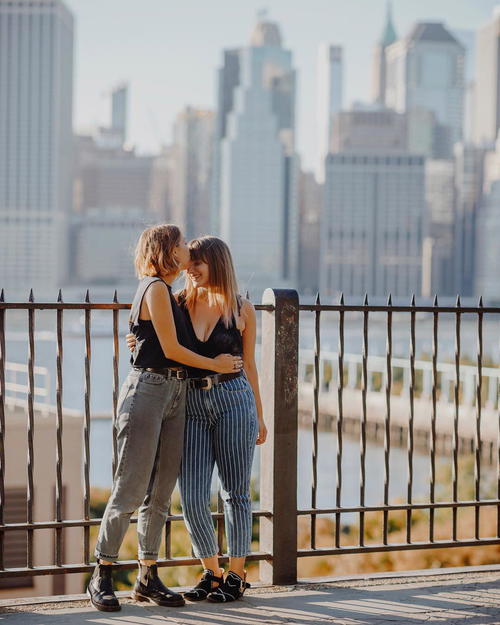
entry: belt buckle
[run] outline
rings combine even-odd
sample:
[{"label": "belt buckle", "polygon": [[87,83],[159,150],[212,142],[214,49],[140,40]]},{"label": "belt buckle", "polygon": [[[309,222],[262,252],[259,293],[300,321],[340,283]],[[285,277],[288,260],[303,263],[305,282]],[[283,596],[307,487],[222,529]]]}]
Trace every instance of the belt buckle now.
[{"label": "belt buckle", "polygon": [[213,382],[212,378],[207,376],[208,377],[202,378],[207,381],[207,386],[203,386],[202,389],[203,390],[210,390],[213,386]]},{"label": "belt buckle", "polygon": [[187,373],[185,370],[181,369],[180,370],[176,370],[176,379],[181,380],[185,380],[187,377]]}]

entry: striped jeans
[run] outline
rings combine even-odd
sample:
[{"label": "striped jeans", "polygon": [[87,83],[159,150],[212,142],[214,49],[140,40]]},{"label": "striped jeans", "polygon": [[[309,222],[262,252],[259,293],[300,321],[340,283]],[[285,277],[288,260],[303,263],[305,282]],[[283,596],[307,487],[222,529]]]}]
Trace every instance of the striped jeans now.
[{"label": "striped jeans", "polygon": [[186,401],[186,420],[184,436],[184,445],[179,483],[185,522],[191,537],[195,556],[202,558],[217,555],[218,549],[210,507],[211,484],[214,465],[217,465],[224,508],[225,522],[229,556],[242,557],[249,553],[252,533],[252,522],[250,488],[251,469],[258,430],[258,421],[254,394],[246,377],[242,376],[221,383],[208,390],[198,389],[188,389]]}]

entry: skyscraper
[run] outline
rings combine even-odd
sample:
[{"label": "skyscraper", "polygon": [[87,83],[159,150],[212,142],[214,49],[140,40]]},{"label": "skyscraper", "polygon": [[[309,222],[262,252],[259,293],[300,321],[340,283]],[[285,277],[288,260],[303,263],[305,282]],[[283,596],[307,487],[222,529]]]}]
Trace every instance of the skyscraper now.
[{"label": "skyscraper", "polygon": [[172,166],[171,214],[173,221],[181,226],[187,238],[192,238],[210,232],[210,190],[212,167],[214,122],[214,112],[187,107],[178,114],[174,127],[174,140]]},{"label": "skyscraper", "polygon": [[103,135],[101,130],[99,141],[87,136],[76,136],[76,161],[74,202],[75,214],[72,220],[72,252],[69,262],[72,282],[111,284],[115,282],[133,284],[135,280],[132,258],[132,248],[145,224],[165,217],[161,212],[161,194],[157,186],[153,186],[157,174],[156,159],[150,156],[139,156],[132,150],[109,146],[113,145],[112,135],[106,135],[105,148],[102,143]]},{"label": "skyscraper", "polygon": [[111,130],[120,137],[122,146],[126,141],[127,135],[127,120],[128,98],[128,85],[124,83],[119,85],[113,89],[111,96],[112,100]]},{"label": "skyscraper", "polygon": [[484,150],[471,144],[460,143],[455,145],[454,155],[455,205],[456,214],[454,242],[455,246],[454,259],[455,291],[466,296],[474,295],[474,283],[475,273],[477,216],[482,194],[483,168],[484,164]]},{"label": "skyscraper", "polygon": [[496,6],[490,21],[476,32],[476,73],[475,96],[474,140],[476,144],[491,148],[495,143],[500,125],[500,57],[499,53],[500,45],[500,6]]},{"label": "skyscraper", "polygon": [[482,188],[483,194],[477,212],[476,236],[475,295],[481,295],[491,301],[498,303],[500,290],[500,280],[498,270],[500,259],[500,247],[498,243],[500,235],[500,138],[498,138],[494,149],[485,153],[483,161],[483,183]]},{"label": "skyscraper", "polygon": [[429,297],[435,294],[446,295],[455,295],[456,289],[454,267],[455,196],[454,189],[454,163],[450,160],[439,160],[427,159],[425,163],[426,216],[424,231],[424,249],[422,294]]},{"label": "skyscraper", "polygon": [[325,159],[330,149],[333,121],[342,108],[343,86],[343,64],[341,47],[324,43],[319,46],[318,53],[317,78],[317,113],[318,135],[318,160],[316,170],[316,177],[319,182],[324,182]]},{"label": "skyscraper", "polygon": [[35,285],[39,293],[59,286],[64,278],[66,262],[67,222],[72,199],[72,116],[73,78],[73,16],[61,0],[0,0],[0,286],[24,289]]},{"label": "skyscraper", "polygon": [[299,213],[300,217],[299,242],[298,288],[304,293],[316,293],[319,289],[320,242],[320,223],[323,185],[318,184],[313,172],[300,172],[298,191]]},{"label": "skyscraper", "polygon": [[475,106],[475,87],[476,47],[476,34],[474,30],[455,29],[452,34],[463,44],[465,53],[465,61],[464,82],[465,86],[464,99],[464,140],[468,145],[474,140]]},{"label": "skyscraper", "polygon": [[392,19],[392,5],[388,1],[387,6],[386,20],[382,34],[374,49],[373,58],[372,91],[372,98],[374,102],[384,107],[386,103],[387,58],[386,60],[386,49],[397,40],[397,36]]},{"label": "skyscraper", "polygon": [[[409,122],[411,126],[413,113],[423,110],[431,111],[436,117],[432,153],[426,155],[435,158],[452,158],[453,144],[461,140],[463,135],[464,99],[464,46],[440,23],[417,23],[407,37],[396,42],[387,48],[386,105],[400,112],[410,113]],[[408,149],[413,150],[411,143]]]},{"label": "skyscraper", "polygon": [[214,163],[213,226],[231,247],[242,288],[249,288],[254,292],[269,286],[296,284],[298,235],[297,194],[297,157],[295,151],[295,74],[292,64],[292,53],[282,47],[281,34],[278,25],[261,16],[251,36],[250,45],[240,49],[225,51],[223,68],[219,72],[219,89],[215,142]]},{"label": "skyscraper", "polygon": [[339,113],[334,128],[334,146],[338,146],[340,151],[331,153],[327,158],[323,208],[321,222],[321,247],[320,280],[321,292],[330,297],[341,291],[347,295],[361,296],[365,293],[381,296],[419,293],[421,288],[422,230],[425,207],[424,186],[424,160],[423,156],[410,154],[405,150],[406,128],[403,115],[389,110],[377,111],[353,111]]}]

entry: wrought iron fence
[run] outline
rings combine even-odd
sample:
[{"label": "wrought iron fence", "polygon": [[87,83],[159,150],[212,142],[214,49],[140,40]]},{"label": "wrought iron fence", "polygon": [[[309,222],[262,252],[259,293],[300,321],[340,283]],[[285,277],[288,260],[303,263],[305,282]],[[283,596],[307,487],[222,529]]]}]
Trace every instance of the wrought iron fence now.
[{"label": "wrought iron fence", "polygon": [[[298,551],[298,556],[334,555],[344,553],[358,553],[495,544],[500,542],[500,522],[499,421],[497,412],[496,425],[495,496],[487,499],[481,496],[482,458],[483,322],[485,315],[492,315],[499,319],[500,308],[483,307],[481,299],[476,307],[463,307],[458,297],[455,307],[439,306],[436,298],[432,306],[417,306],[413,297],[409,306],[393,305],[390,296],[385,306],[370,306],[366,297],[362,306],[346,305],[342,297],[338,305],[320,305],[319,295],[314,305],[301,305],[299,310],[313,312],[315,320],[314,377],[312,427],[313,433],[311,506],[307,509],[298,510],[298,515],[310,516],[311,530],[310,547]],[[320,348],[320,316],[326,312],[335,312],[338,319],[338,364],[336,372],[337,398],[336,433],[337,437],[336,460],[335,506],[327,508],[318,506],[316,501],[317,481],[317,448],[320,380],[319,376]],[[368,412],[367,408],[369,344],[369,319],[374,313],[385,315],[386,330],[385,405],[384,433],[383,496],[380,505],[366,505],[366,461]],[[351,506],[342,505],[343,483],[342,465],[344,428],[343,424],[345,332],[345,316],[351,312],[361,314],[362,334],[360,430],[359,446],[360,460],[359,505]],[[391,438],[392,373],[394,364],[393,349],[393,316],[396,312],[408,315],[409,345],[409,369],[407,447],[407,485],[406,502],[389,502]],[[455,342],[454,365],[454,411],[451,452],[452,469],[451,500],[436,500],[436,425],[438,414],[438,332],[440,320],[446,315],[454,317]],[[430,470],[427,501],[414,501],[414,475],[416,325],[418,313],[431,314],[432,320],[431,389],[429,447]],[[476,319],[477,348],[476,353],[475,432],[473,446],[474,468],[474,498],[467,501],[459,499],[459,448],[461,344],[461,328],[464,315],[473,315]],[[334,545],[320,549],[316,544],[316,521],[319,514],[335,515]],[[406,536],[404,542],[389,542],[389,514],[398,511],[406,511]],[[343,544],[341,534],[341,514],[354,513],[358,516],[358,540],[356,544]],[[382,513],[382,539],[367,544],[365,534],[365,517],[370,512]],[[497,519],[495,536],[480,536],[480,511],[485,505],[496,508]],[[412,534],[412,518],[416,510],[428,511],[428,540],[414,540]],[[452,510],[451,535],[447,538],[436,538],[436,510]],[[468,537],[458,537],[458,510],[470,508],[474,510],[473,534]]]},{"label": "wrought iron fence", "polygon": [[[500,418],[497,422],[496,440],[495,487],[493,496],[482,496],[482,416],[483,322],[485,315],[500,319],[500,308],[483,307],[481,300],[477,307],[451,306],[417,306],[414,297],[408,306],[395,305],[371,306],[366,297],[363,305],[347,305],[341,297],[338,304],[321,305],[319,296],[314,304],[300,304],[296,291],[267,289],[257,309],[261,312],[261,352],[260,375],[263,405],[269,432],[267,443],[261,448],[260,507],[252,513],[259,522],[259,547],[248,559],[260,561],[261,579],[277,583],[292,583],[297,580],[297,557],[496,544],[500,544]],[[0,299],[0,578],[80,572],[91,570],[90,527],[99,525],[100,519],[90,517],[90,458],[92,323],[92,311],[107,310],[112,318],[113,372],[112,409],[115,416],[119,389],[119,312],[130,308],[129,304],[119,303],[115,295],[112,303],[92,303],[87,292],[84,303],[65,303],[60,292],[57,302],[36,303],[31,292],[28,303],[7,303],[2,292]],[[27,444],[26,475],[26,522],[6,523],[4,513],[5,495],[6,373],[6,336],[8,315],[14,309],[27,315],[28,375],[26,410]],[[55,502],[53,520],[35,521],[33,512],[36,466],[35,449],[35,324],[37,311],[54,311],[56,325],[55,466]],[[63,513],[63,466],[66,452],[63,443],[63,316],[69,310],[83,310],[84,360],[84,402],[82,436],[83,514],[81,519],[67,519]],[[385,407],[383,463],[383,490],[380,503],[367,503],[367,451],[369,374],[368,369],[370,320],[373,315],[385,316]],[[391,411],[393,399],[393,317],[396,313],[407,321],[409,344],[408,414],[406,454],[407,482],[405,502],[391,501]],[[345,435],[344,398],[346,319],[350,314],[361,324],[362,337],[361,372],[361,399],[359,409],[359,452],[360,468],[358,505],[345,505],[344,446]],[[331,475],[334,506],[323,506],[318,499],[321,370],[321,321],[324,314],[334,315],[338,343],[336,368],[330,382],[336,385],[336,413],[332,422],[335,436],[335,473]],[[451,498],[442,501],[436,496],[437,474],[436,425],[439,411],[438,384],[439,321],[450,314],[454,320],[455,347],[454,360],[454,412],[451,436]],[[414,497],[415,462],[416,317],[425,313],[432,318],[431,390],[429,436],[429,468],[428,497],[424,502]],[[462,318],[467,315],[474,317],[477,346],[475,360],[476,376],[475,429],[473,449],[473,498],[465,500],[459,498],[459,428],[461,416],[460,386],[462,331]],[[314,341],[313,384],[309,425],[312,433],[310,506],[298,509],[297,490],[299,330],[303,315],[312,315]],[[26,532],[26,561],[24,565],[6,568],[4,559],[5,545],[12,531]],[[54,534],[54,556],[52,564],[34,565],[33,553],[35,533],[40,530],[52,530]],[[189,555],[173,557],[171,547],[172,523],[182,521],[182,515],[169,514],[165,528],[165,557],[158,562],[163,566],[196,564],[197,560]],[[63,552],[63,531],[69,528],[82,528],[81,562],[67,562]],[[405,539],[396,543],[390,540],[390,516],[401,511],[405,514]],[[487,506],[496,508],[496,535],[481,535],[481,510]],[[331,545],[319,545],[317,520],[320,515],[330,517],[333,523]],[[436,535],[436,513],[441,510],[451,510],[451,531],[447,539]],[[427,512],[428,537],[424,540],[415,540],[412,529],[417,510]],[[465,537],[460,534],[459,510],[474,511],[473,535]],[[309,517],[310,538],[308,546],[298,549],[298,517]],[[372,512],[380,515],[380,541],[367,537],[366,518]],[[357,516],[356,541],[344,536],[343,518]],[[217,525],[220,549],[222,554],[223,516],[219,498],[218,510],[212,516]],[[121,561],[116,566],[128,568],[135,566],[135,561]]]}]

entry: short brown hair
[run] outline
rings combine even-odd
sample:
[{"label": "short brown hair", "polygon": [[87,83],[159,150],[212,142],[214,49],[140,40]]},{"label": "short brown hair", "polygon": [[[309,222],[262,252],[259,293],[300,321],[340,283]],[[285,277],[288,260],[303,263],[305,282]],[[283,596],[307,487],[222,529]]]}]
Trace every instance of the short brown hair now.
[{"label": "short brown hair", "polygon": [[178,264],[173,255],[173,251],[175,247],[179,242],[181,238],[181,232],[178,226],[170,224],[163,224],[150,227],[143,231],[136,246],[134,263],[137,277],[140,279],[146,276],[156,276],[162,274],[176,273],[178,270]]}]

